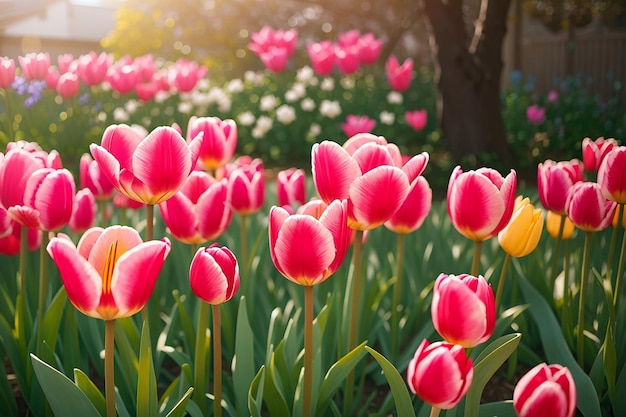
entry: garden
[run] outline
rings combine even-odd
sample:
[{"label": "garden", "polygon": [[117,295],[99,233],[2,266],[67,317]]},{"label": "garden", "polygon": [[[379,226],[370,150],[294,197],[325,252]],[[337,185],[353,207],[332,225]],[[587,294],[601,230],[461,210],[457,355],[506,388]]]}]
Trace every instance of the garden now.
[{"label": "garden", "polygon": [[619,143],[626,133],[626,112],[617,98],[589,94],[591,81],[582,75],[556,81],[551,92],[536,92],[532,78],[515,72],[500,96],[508,143],[518,166],[511,167],[489,154],[454,162],[437,122],[437,93],[432,69],[416,67],[410,58],[390,56],[383,65],[375,65],[383,43],[371,33],[345,32],[335,40],[308,44],[309,65],[289,66],[298,33],[265,27],[252,35],[249,48],[266,67],[229,80],[214,80],[204,64],[186,59],[169,61],[148,55],[133,58],[93,52],[80,56],[28,53],[16,60],[0,57],[0,275],[0,414],[8,416],[391,416],[626,416],[626,296],[623,287],[626,258],[626,148]]}]

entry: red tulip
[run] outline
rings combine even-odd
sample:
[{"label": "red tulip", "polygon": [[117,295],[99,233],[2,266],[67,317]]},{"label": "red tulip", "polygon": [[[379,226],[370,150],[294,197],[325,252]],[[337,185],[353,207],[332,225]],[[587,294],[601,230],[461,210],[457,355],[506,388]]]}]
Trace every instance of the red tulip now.
[{"label": "red tulip", "polygon": [[74,199],[74,202],[72,214],[68,224],[69,229],[73,233],[83,233],[87,230],[92,227],[95,220],[97,209],[96,201],[92,193],[89,188],[84,188],[78,191]]},{"label": "red tulip", "polygon": [[565,214],[565,205],[570,188],[577,182],[582,181],[583,177],[582,168],[582,163],[576,159],[558,162],[548,160],[538,165],[537,187],[540,200],[542,204],[545,208],[558,214]]},{"label": "red tulip", "polygon": [[426,127],[427,123],[427,110],[416,110],[410,111],[405,112],[405,119],[408,125],[416,131],[421,131]]},{"label": "red tulip", "polygon": [[293,168],[280,171],[277,176],[277,180],[276,184],[277,188],[277,198],[279,206],[288,206],[293,207],[297,205],[303,205],[305,202],[305,186],[306,188],[304,170]]},{"label": "red tulip", "polygon": [[86,153],[81,156],[79,164],[79,168],[80,186],[83,188],[88,188],[94,196],[96,200],[107,200],[111,198],[114,188],[112,184],[102,171],[97,161],[93,160],[90,154]]},{"label": "red tulip", "polygon": [[232,211],[240,215],[246,215],[255,213],[259,211],[263,205],[265,192],[265,186],[263,168],[263,162],[259,159],[255,159],[247,163],[241,164],[237,161],[231,165],[237,168],[233,168],[227,166],[228,178],[228,191],[227,200],[230,203]]},{"label": "red tulip", "polygon": [[582,230],[589,232],[604,230],[611,224],[617,205],[616,201],[607,200],[603,194],[600,186],[596,183],[584,181],[574,184],[569,192],[565,207],[566,213],[573,223]]},{"label": "red tulip", "polygon": [[6,89],[10,87],[13,82],[15,78],[16,72],[16,66],[14,60],[7,57],[0,57],[0,89]]},{"label": "red tulip", "polygon": [[615,148],[609,152],[603,160],[598,171],[597,181],[605,197],[620,204],[626,204],[626,146],[621,146]]},{"label": "red tulip", "polygon": [[594,141],[587,137],[582,140],[582,158],[585,171],[590,172],[597,172],[604,158],[614,147],[619,146],[616,140],[612,138],[606,139],[603,137],[599,137]]},{"label": "red tulip", "polygon": [[219,247],[212,245],[211,247],[198,249],[191,263],[190,270],[190,285],[194,294],[204,301],[213,305],[217,305],[225,302],[229,300],[234,296],[238,289],[240,284],[240,279],[238,263],[234,254],[226,247]]},{"label": "red tulip", "polygon": [[56,91],[62,98],[66,99],[74,97],[79,93],[80,87],[80,81],[77,74],[67,72],[61,75],[58,80],[56,86]]},{"label": "red tulip", "polygon": [[143,242],[138,232],[130,227],[120,226],[112,226],[106,229],[97,227],[87,230],[76,247],[65,235],[52,238],[46,249],[58,267],[68,298],[77,309],[87,316],[107,320],[128,317],[140,311],[147,302],[152,292],[159,273],[170,250],[171,245],[168,239]]},{"label": "red tulip", "polygon": [[434,285],[431,312],[434,326],[440,335],[448,342],[466,347],[473,347],[489,339],[494,330],[496,319],[496,314],[494,302],[494,295],[491,287],[482,276],[475,277],[467,274],[455,275],[440,274]]},{"label": "red tulip", "polygon": [[311,65],[316,74],[322,76],[330,75],[334,69],[335,55],[334,44],[329,41],[322,41],[320,42],[307,45],[307,50]]},{"label": "red tulip", "polygon": [[513,404],[515,411],[519,417],[535,417],[539,416],[562,417],[571,417],[575,416],[577,396],[575,383],[569,369],[557,364],[549,365],[542,363],[529,370],[516,384],[513,395]]},{"label": "red tulip", "polygon": [[51,65],[50,57],[48,53],[36,53],[29,53],[23,56],[18,57],[22,74],[28,81],[35,80],[45,80],[48,70]]},{"label": "red tulip", "polygon": [[[21,230],[22,226],[14,220],[10,220],[9,234],[0,238],[0,254],[7,256],[16,256],[20,253],[21,247]],[[35,251],[41,244],[43,231],[35,229],[27,229],[27,247],[29,251]]]},{"label": "red tulip", "polygon": [[444,342],[436,342],[431,344],[425,339],[417,349],[407,369],[407,376],[408,384],[412,392],[419,396],[422,400],[430,405],[439,409],[452,409],[468,391],[473,379],[473,372],[472,359],[468,358],[462,346],[454,345]]},{"label": "red tulip", "polygon": [[369,133],[376,125],[376,121],[367,116],[347,115],[346,122],[341,124],[341,126],[345,134],[349,137],[354,136],[359,133]]},{"label": "red tulip", "polygon": [[323,282],[337,270],[345,258],[351,234],[347,226],[347,201],[334,200],[322,214],[319,220],[310,215],[302,214],[290,215],[285,209],[275,206],[271,208],[269,218],[269,242],[271,258],[278,271],[288,279],[300,285],[311,286]]},{"label": "red tulip", "polygon": [[201,244],[209,240],[214,240],[223,234],[230,223],[233,214],[227,204],[227,189],[226,180],[218,181],[203,171],[193,171],[190,175],[181,189],[169,199],[159,204],[162,217],[171,234],[179,241],[189,244]]},{"label": "red tulip", "polygon": [[135,200],[147,204],[157,204],[168,199],[180,189],[189,175],[196,163],[202,142],[202,137],[198,136],[189,143],[174,129],[166,126],[158,127],[145,137],[127,125],[111,125],[104,132],[101,145],[91,144],[90,149],[93,156],[101,168],[104,174],[118,191]]},{"label": "red tulip", "polygon": [[396,57],[391,55],[387,61],[385,68],[389,84],[392,89],[398,92],[402,92],[408,89],[412,80],[413,62],[409,57],[400,65]]},{"label": "red tulip", "polygon": [[490,168],[481,168],[475,171],[463,172],[458,165],[453,171],[449,182],[447,194],[447,207],[449,216],[455,228],[464,236],[475,241],[483,241],[494,236],[507,225],[512,215],[515,201],[516,183],[516,174],[513,169],[504,179],[497,171]]},{"label": "red tulip", "polygon": [[221,120],[217,117],[199,117],[192,116],[189,121],[187,128],[187,140],[189,142],[199,134],[203,132],[203,141],[199,153],[199,160],[204,168],[208,170],[214,170],[227,164],[233,157],[236,148],[238,137],[238,132],[237,125],[234,120],[230,119]]}]

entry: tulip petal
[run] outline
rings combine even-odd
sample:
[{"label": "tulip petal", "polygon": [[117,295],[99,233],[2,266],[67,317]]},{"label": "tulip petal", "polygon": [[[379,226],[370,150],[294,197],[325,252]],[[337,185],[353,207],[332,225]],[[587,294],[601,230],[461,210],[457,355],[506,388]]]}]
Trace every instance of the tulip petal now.
[{"label": "tulip petal", "polygon": [[409,193],[397,212],[384,224],[387,228],[397,233],[404,234],[417,230],[423,223],[431,209],[432,205],[432,190],[429,185],[427,180],[423,176],[419,176],[413,181]]},{"label": "tulip petal", "polygon": [[32,173],[39,169],[44,167],[43,162],[39,159],[32,156],[29,152],[19,149],[14,149],[7,153],[0,167],[0,203],[7,209],[15,205],[24,205],[24,192],[28,181]]},{"label": "tulip petal", "polygon": [[197,215],[199,219],[202,219],[197,226],[200,234],[205,240],[214,240],[224,232],[230,223],[232,216],[232,211],[226,206],[227,188],[224,183],[214,183],[200,198],[196,206]]},{"label": "tulip petal", "polygon": [[190,269],[190,285],[194,294],[204,301],[211,304],[222,304],[226,299],[225,295],[228,289],[228,283],[220,266],[214,258],[208,254],[205,254],[206,248],[200,248],[194,257]]},{"label": "tulip petal", "polygon": [[11,218],[21,225],[30,229],[36,229],[41,230],[42,228],[40,218],[40,214],[37,210],[30,207],[24,206],[11,206],[7,211],[7,212]]},{"label": "tulip petal", "polygon": [[408,178],[409,182],[413,182],[416,178],[422,174],[426,167],[429,161],[429,154],[426,152],[421,152],[423,153],[414,156],[407,162],[402,166],[402,170],[404,171]]},{"label": "tulip petal", "polygon": [[323,141],[322,143],[313,145],[312,152],[312,174],[315,186],[320,197],[325,203],[330,204],[333,200],[338,199],[342,200],[348,198],[350,185],[361,173],[357,163],[348,152],[335,142],[327,141]]},{"label": "tulip petal", "polygon": [[45,169],[36,171],[28,182],[25,193],[25,199],[30,199],[30,206],[38,210],[42,229],[50,231],[54,231],[63,227],[68,223],[72,213],[74,197],[76,193],[74,181],[72,174],[66,169]]},{"label": "tulip petal", "polygon": [[[124,124],[119,125],[111,125],[104,131],[101,146],[106,152],[112,155],[119,164],[121,168],[131,169],[132,165],[133,154],[144,138],[136,129]],[[98,160],[94,154],[94,159]]]},{"label": "tulip petal", "polygon": [[334,273],[342,263],[345,258],[351,240],[352,230],[347,227],[347,200],[342,201],[336,200],[326,208],[319,219],[322,224],[330,231],[333,237],[334,244],[336,251],[335,257],[332,263],[329,267],[328,275]]},{"label": "tulip petal", "polygon": [[561,388],[557,383],[550,381],[544,381],[539,388],[534,390],[528,398],[522,405],[518,413],[522,417],[540,416],[563,417],[569,417],[568,413],[569,405],[565,394]]},{"label": "tulip petal", "polygon": [[[460,398],[460,394],[462,391],[464,378],[454,357],[448,352],[447,348],[439,347],[440,353],[433,351],[423,361],[418,362],[413,377],[413,381],[419,381],[415,386],[419,387],[418,394],[424,401],[433,406],[443,409],[448,409],[453,407]],[[437,381],[437,384],[428,383],[427,381]],[[441,377],[442,374],[447,376],[444,378]]]},{"label": "tulip petal", "polygon": [[120,173],[120,164],[118,160],[104,148],[95,144],[90,144],[90,150],[91,154],[99,166],[104,177],[119,191],[120,187],[119,179]]},{"label": "tulip petal", "polygon": [[100,233],[97,240],[93,244],[88,259],[89,263],[92,264],[100,276],[104,276],[105,270],[107,263],[110,246],[117,245],[117,252],[120,257],[126,252],[141,244],[142,240],[138,232],[133,228],[125,226],[111,226]]},{"label": "tulip petal", "polygon": [[197,233],[198,223],[198,217],[195,212],[193,205],[189,199],[183,193],[177,193],[169,199],[159,204],[159,206],[163,220],[170,232],[176,239],[189,244],[201,243],[193,240]]},{"label": "tulip petal", "polygon": [[280,273],[284,275],[282,266],[281,266],[276,257],[275,251],[276,241],[277,241],[279,232],[284,223],[290,215],[286,210],[281,207],[273,206],[270,210],[269,216],[269,220],[268,231],[270,252],[271,258],[275,266]]},{"label": "tulip petal", "polygon": [[389,165],[394,166],[394,162],[386,146],[373,143],[368,143],[356,149],[352,156],[357,163],[361,171],[363,174],[381,165]]}]

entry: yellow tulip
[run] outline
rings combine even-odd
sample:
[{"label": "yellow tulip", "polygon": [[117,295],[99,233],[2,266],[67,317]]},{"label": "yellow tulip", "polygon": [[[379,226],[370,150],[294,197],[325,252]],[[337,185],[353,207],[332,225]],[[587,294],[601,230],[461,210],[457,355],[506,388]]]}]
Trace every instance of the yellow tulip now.
[{"label": "yellow tulip", "polygon": [[[612,224],[615,229],[618,225],[618,217],[622,207],[622,205],[617,205],[612,223]],[[625,230],[626,228],[626,214],[625,214],[622,219],[622,226]]]},{"label": "yellow tulip", "polygon": [[505,252],[511,256],[516,257],[522,257],[527,255],[533,251],[537,246],[543,229],[543,214],[541,209],[536,209],[530,202],[529,198],[518,198],[516,202],[516,207],[510,220],[506,227],[498,233],[498,241]]},{"label": "yellow tulip", "polygon": [[[549,234],[554,238],[558,238],[559,231],[561,220],[561,215],[556,213],[552,211],[548,211],[546,221],[546,227]],[[575,227],[574,223],[566,215],[565,222],[562,234],[562,239],[570,239],[574,233]]]}]

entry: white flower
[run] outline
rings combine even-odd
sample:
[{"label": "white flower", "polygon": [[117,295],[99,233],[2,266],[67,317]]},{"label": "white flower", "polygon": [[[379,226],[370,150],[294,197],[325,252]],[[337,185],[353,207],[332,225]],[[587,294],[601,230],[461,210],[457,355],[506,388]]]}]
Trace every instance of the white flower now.
[{"label": "white flower", "polygon": [[180,102],[177,107],[179,113],[187,114],[191,113],[191,112],[193,108],[192,104],[188,102]]},{"label": "white flower", "polygon": [[207,107],[210,103],[210,98],[209,94],[202,92],[198,90],[194,90],[191,95],[190,101],[196,106],[199,107]]},{"label": "white flower", "polygon": [[382,124],[388,125],[392,125],[395,121],[395,114],[391,112],[383,111],[380,114],[379,118]]},{"label": "white flower", "polygon": [[323,79],[321,84],[320,87],[323,91],[330,91],[334,90],[335,86],[335,83],[333,78],[327,77]]},{"label": "white flower", "polygon": [[316,123],[312,123],[309,128],[309,131],[307,132],[316,137],[321,134],[321,127],[320,125]]},{"label": "white flower", "polygon": [[244,74],[244,80],[256,86],[263,84],[264,79],[264,75],[261,73],[250,71],[246,71]]},{"label": "white flower", "polygon": [[242,80],[238,78],[236,78],[231,80],[228,84],[226,88],[227,92],[234,94],[241,92],[244,90],[244,86]]},{"label": "white flower", "polygon": [[113,115],[113,119],[118,122],[125,122],[129,120],[129,115],[125,109],[119,107],[114,109]]},{"label": "white flower", "polygon": [[277,105],[278,101],[276,97],[272,95],[264,95],[260,100],[260,110],[263,111],[270,111],[274,109]]},{"label": "white flower", "polygon": [[154,99],[155,102],[160,104],[161,103],[165,102],[170,96],[170,93],[166,91],[158,91],[155,96]]},{"label": "white flower", "polygon": [[286,102],[290,102],[290,103],[298,100],[299,97],[298,96],[296,92],[292,90],[288,90],[285,94],[285,98]]},{"label": "white flower", "polygon": [[323,100],[320,105],[320,109],[319,110],[321,115],[331,118],[334,118],[340,114],[341,114],[341,108],[339,102],[335,100],[331,101],[332,100]]},{"label": "white flower", "polygon": [[253,113],[249,111],[245,111],[247,112],[242,113],[237,116],[237,122],[242,126],[248,126],[252,125],[255,121],[256,119]]},{"label": "white flower", "polygon": [[343,88],[347,90],[350,90],[354,88],[355,86],[355,81],[352,77],[346,76],[345,76],[340,79],[340,83]]},{"label": "white flower", "polygon": [[315,109],[316,105],[313,99],[307,97],[303,100],[302,101],[300,105],[301,105],[302,110],[307,111],[312,111]]},{"label": "white flower", "polygon": [[105,122],[107,119],[107,113],[103,111],[100,111],[97,116],[97,120],[100,122]]},{"label": "white flower", "polygon": [[304,66],[298,70],[296,75],[296,79],[301,82],[306,83],[315,78],[315,74],[312,68],[308,66]]},{"label": "white flower", "polygon": [[304,84],[297,82],[299,83],[294,83],[290,90],[288,90],[285,94],[285,98],[287,102],[293,102],[299,99],[304,97],[306,94],[306,88]]},{"label": "white flower", "polygon": [[276,119],[284,125],[287,125],[291,123],[295,120],[296,116],[295,109],[291,106],[284,104],[276,109]]},{"label": "white flower", "polygon": [[130,114],[132,114],[136,111],[139,106],[139,104],[137,100],[128,100],[124,106],[125,110]]},{"label": "white flower", "polygon": [[274,121],[270,117],[266,116],[260,116],[257,120],[257,122],[251,133],[255,139],[262,139],[266,134],[272,127]]},{"label": "white flower", "polygon": [[387,98],[388,103],[393,104],[402,104],[403,100],[403,96],[399,92],[393,91],[392,91],[388,93]]},{"label": "white flower", "polygon": [[195,88],[201,90],[206,90],[210,87],[210,83],[208,79],[207,78],[203,78],[199,80],[198,81]]},{"label": "white flower", "polygon": [[230,112],[232,105],[232,101],[229,97],[225,96],[224,96],[218,101],[217,105],[219,111],[224,113],[229,112]]}]

